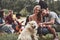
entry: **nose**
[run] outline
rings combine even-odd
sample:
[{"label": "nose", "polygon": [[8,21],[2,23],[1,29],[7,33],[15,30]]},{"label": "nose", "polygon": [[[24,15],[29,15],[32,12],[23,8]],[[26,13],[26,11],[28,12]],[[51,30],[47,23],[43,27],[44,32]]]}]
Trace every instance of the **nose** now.
[{"label": "nose", "polygon": [[36,26],[33,27],[36,28]]}]

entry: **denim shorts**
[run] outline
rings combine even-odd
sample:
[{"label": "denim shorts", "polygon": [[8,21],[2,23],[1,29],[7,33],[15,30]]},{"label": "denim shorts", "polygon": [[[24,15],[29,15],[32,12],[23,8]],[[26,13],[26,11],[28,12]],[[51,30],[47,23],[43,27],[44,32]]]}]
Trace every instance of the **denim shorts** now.
[{"label": "denim shorts", "polygon": [[41,34],[45,35],[49,33],[50,31],[47,29],[49,28],[43,27],[44,28],[38,27],[37,32],[37,34]]}]

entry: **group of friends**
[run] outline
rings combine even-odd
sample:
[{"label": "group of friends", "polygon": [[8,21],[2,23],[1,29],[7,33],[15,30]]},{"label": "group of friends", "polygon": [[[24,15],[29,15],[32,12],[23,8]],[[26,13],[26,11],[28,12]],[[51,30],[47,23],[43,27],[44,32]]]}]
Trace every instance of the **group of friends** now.
[{"label": "group of friends", "polygon": [[[36,5],[33,9],[33,14],[29,16],[28,20],[29,18],[29,21],[32,21],[33,20],[37,22],[38,26],[39,26],[37,30],[37,34],[41,35],[39,34],[41,34],[41,30],[40,32],[41,28],[45,28],[49,30],[49,32],[53,34],[54,40],[60,40],[58,38],[58,34],[56,32],[55,28],[52,27],[56,24],[60,24],[60,19],[59,19],[57,14],[54,12],[49,10],[48,5],[47,6],[46,2],[42,1],[40,1],[38,5]],[[43,31],[45,31],[44,29]]]},{"label": "group of friends", "polygon": [[19,29],[21,31],[23,29],[20,29],[22,25],[21,23],[24,21],[20,22],[18,21],[20,18],[21,14],[16,14],[16,18],[13,18],[13,10],[9,10],[8,13],[9,14],[4,14],[6,13],[2,10],[0,10],[0,31],[7,32],[5,33],[10,33],[19,32]]}]

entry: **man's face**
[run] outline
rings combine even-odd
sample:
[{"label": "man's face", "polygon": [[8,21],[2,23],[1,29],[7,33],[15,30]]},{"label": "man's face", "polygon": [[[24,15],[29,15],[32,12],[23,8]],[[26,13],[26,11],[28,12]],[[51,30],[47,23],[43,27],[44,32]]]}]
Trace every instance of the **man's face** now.
[{"label": "man's face", "polygon": [[42,15],[44,16],[48,14],[48,10],[44,9],[42,9]]}]

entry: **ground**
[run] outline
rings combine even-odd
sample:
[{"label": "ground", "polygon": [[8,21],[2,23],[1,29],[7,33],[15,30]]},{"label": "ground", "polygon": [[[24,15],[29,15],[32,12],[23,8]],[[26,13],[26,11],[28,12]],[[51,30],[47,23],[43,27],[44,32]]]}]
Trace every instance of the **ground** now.
[{"label": "ground", "polygon": [[[12,34],[2,33],[0,33],[0,40],[17,40],[18,36],[18,34],[14,34],[16,33]],[[53,38],[52,34],[48,34],[43,38],[39,38],[39,40],[53,40]],[[58,32],[59,40],[60,40],[60,32]],[[22,19],[25,19],[27,17],[22,17]]]},{"label": "ground", "polygon": [[[2,33],[4,34],[0,34],[0,40],[17,40],[18,36],[18,34],[13,33],[15,34],[8,34],[4,33],[6,34]],[[48,34],[44,37],[46,38],[39,38],[39,40],[53,40],[52,37],[53,39],[52,34]],[[60,40],[60,33],[58,33],[59,35],[58,34]]]}]

